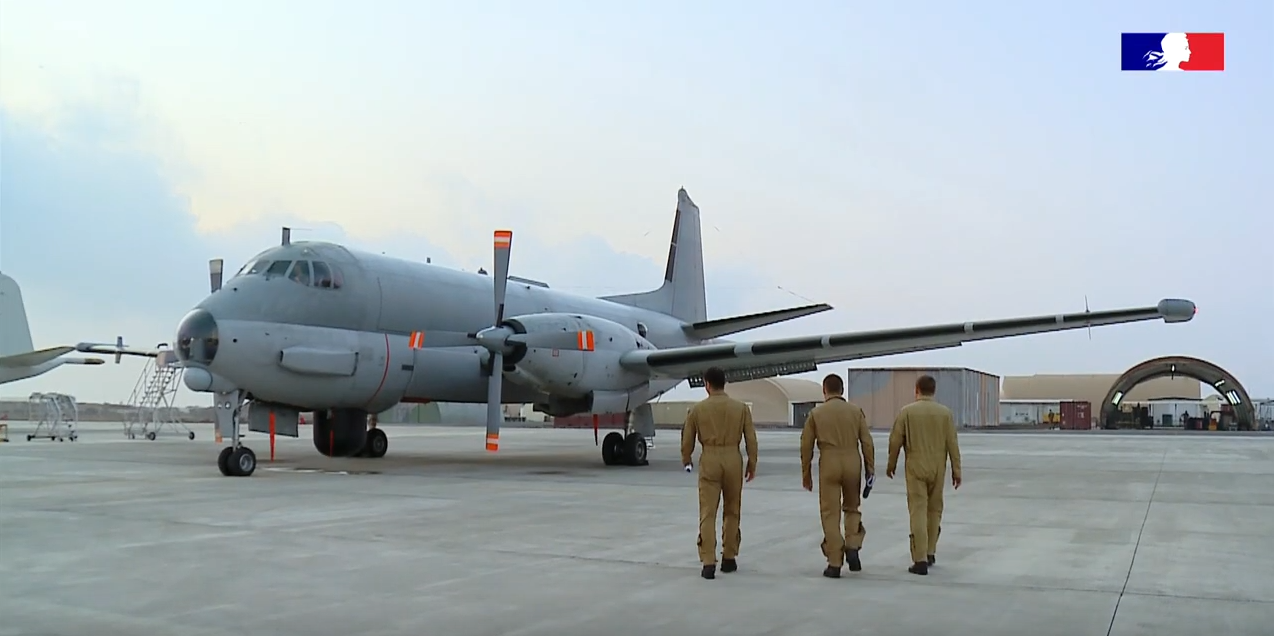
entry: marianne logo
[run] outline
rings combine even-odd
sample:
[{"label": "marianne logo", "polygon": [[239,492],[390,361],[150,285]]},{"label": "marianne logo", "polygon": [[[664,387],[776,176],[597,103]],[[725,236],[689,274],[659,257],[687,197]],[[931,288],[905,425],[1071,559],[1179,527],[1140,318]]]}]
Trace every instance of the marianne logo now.
[{"label": "marianne logo", "polygon": [[1121,33],[1121,71],[1224,71],[1224,33],[1173,32],[1169,33]]}]

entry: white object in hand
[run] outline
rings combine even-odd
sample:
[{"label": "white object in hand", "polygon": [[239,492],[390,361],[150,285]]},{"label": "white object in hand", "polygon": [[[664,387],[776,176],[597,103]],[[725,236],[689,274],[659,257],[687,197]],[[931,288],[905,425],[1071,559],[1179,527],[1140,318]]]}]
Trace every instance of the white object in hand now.
[{"label": "white object in hand", "polygon": [[684,470],[688,473],[692,472],[693,465],[691,464],[687,464],[684,466]]}]

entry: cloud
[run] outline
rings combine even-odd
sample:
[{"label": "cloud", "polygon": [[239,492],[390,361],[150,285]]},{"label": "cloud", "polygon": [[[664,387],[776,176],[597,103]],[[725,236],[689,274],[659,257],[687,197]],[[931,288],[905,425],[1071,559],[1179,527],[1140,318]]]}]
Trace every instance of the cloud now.
[{"label": "cloud", "polygon": [[[85,341],[112,341],[117,334],[138,347],[168,342],[179,318],[208,292],[208,259],[224,258],[227,277],[255,253],[278,243],[282,226],[293,227],[293,240],[327,240],[393,256],[471,270],[490,267],[490,230],[482,227],[484,219],[509,218],[517,228],[511,273],[544,281],[557,288],[590,296],[654,289],[662,279],[664,253],[643,255],[616,251],[596,233],[555,241],[550,220],[536,223],[526,214],[505,215],[510,202],[492,199],[457,175],[443,195],[457,202],[457,234],[474,241],[450,250],[430,241],[427,232],[365,237],[340,225],[283,211],[202,234],[169,164],[148,149],[146,140],[163,136],[155,121],[144,118],[125,85],[101,106],[68,105],[48,119],[22,118],[0,108],[0,266],[21,284],[36,346]],[[41,390],[61,390],[91,401],[125,401],[144,362],[130,359],[118,367],[64,368],[0,391],[6,396]],[[715,267],[708,263],[709,308],[714,317],[770,309],[776,299],[761,273],[751,268]],[[180,403],[200,403],[203,397],[182,390]],[[666,215],[669,234],[674,215]]]}]

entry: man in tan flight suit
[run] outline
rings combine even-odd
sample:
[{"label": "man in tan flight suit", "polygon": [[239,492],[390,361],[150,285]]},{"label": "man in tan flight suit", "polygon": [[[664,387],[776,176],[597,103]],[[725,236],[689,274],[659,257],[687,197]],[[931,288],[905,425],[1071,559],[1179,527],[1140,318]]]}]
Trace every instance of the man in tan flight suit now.
[{"label": "man in tan flight suit", "polygon": [[910,539],[912,565],[908,572],[927,576],[929,565],[934,564],[943,508],[944,478],[949,457],[953,487],[958,490],[962,482],[961,459],[953,415],[949,408],[934,401],[936,383],[933,377],[924,374],[916,382],[916,401],[902,408],[895,419],[890,437],[887,476],[893,479],[900,450],[905,450],[905,478],[911,530]]},{"label": "man in tan flight suit", "polygon": [[[805,421],[800,445],[803,486],[808,492],[814,490],[811,466],[816,443],[819,450],[819,500],[824,538],[821,548],[829,563],[823,575],[832,578],[840,577],[843,560],[848,560],[849,571],[856,572],[862,569],[859,555],[865,536],[860,507],[860,489],[864,466],[867,477],[874,474],[874,445],[863,409],[843,398],[844,387],[842,377],[830,373],[823,380],[822,385],[825,401],[813,409]],[[844,529],[842,533],[842,512]]]},{"label": "man in tan flight suit", "polygon": [[[743,481],[753,481],[757,464],[757,440],[750,409],[746,404],[727,395],[724,390],[726,384],[724,370],[712,366],[703,375],[708,397],[694,405],[687,414],[682,434],[681,452],[683,464],[687,471],[692,470],[691,456],[697,440],[703,447],[700,457],[698,484],[700,519],[697,544],[701,561],[703,579],[715,579],[716,561],[716,521],[718,505],[723,502],[721,570],[725,573],[737,570],[736,559],[741,541],[740,518]],[[739,447],[741,441],[745,441],[748,458],[745,470]]]}]

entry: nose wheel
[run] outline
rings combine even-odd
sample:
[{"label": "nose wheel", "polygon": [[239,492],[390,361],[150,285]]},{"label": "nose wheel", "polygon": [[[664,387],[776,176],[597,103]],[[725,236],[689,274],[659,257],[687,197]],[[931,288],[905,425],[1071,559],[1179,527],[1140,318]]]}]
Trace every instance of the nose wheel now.
[{"label": "nose wheel", "polygon": [[239,418],[239,411],[242,404],[242,393],[238,391],[217,393],[214,406],[218,428],[223,431],[229,429],[231,445],[223,448],[218,457],[217,463],[220,471],[224,476],[249,477],[255,472],[257,461],[255,454],[251,449],[241,444],[241,432]]},{"label": "nose wheel", "polygon": [[223,475],[228,476],[247,477],[254,473],[257,463],[254,452],[246,446],[228,447],[223,448],[218,458],[218,467]]}]

